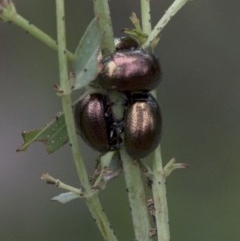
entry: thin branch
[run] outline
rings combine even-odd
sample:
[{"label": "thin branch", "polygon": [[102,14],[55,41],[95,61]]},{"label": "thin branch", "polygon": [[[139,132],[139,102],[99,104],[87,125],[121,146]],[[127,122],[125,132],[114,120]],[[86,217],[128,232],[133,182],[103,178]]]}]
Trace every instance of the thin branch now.
[{"label": "thin branch", "polygon": [[77,139],[74,120],[73,116],[71,96],[71,86],[69,82],[68,75],[67,65],[66,50],[65,24],[64,5],[64,0],[56,0],[57,25],[57,33],[59,49],[58,53],[59,59],[59,65],[60,85],[63,92],[62,96],[62,100],[63,112],[64,112],[66,125],[73,156],[76,167],[81,184],[88,193],[90,190],[90,186],[85,166],[79,150],[79,147]]},{"label": "thin branch", "polygon": [[95,17],[96,15],[99,19],[99,26],[102,31],[103,31],[103,35],[102,48],[103,56],[107,55],[111,53],[115,50],[114,41],[114,37],[112,28],[112,24],[111,19],[109,7],[108,0],[94,0],[93,2]]},{"label": "thin branch", "polygon": [[166,186],[165,184],[166,178],[164,174],[163,167],[162,159],[160,149],[160,145],[154,153],[153,158],[153,177],[152,182],[153,180],[152,187],[153,196],[155,211],[156,225],[157,229],[157,233],[158,241],[170,241],[169,220],[168,213],[168,209],[166,191]]},{"label": "thin branch", "polygon": [[128,195],[130,204],[130,208],[133,221],[133,225],[135,234],[135,239],[139,241],[149,241],[153,239],[150,236],[150,231],[151,229],[150,224],[149,215],[146,204],[146,199],[143,182],[141,176],[141,171],[138,163],[130,158],[126,152],[124,146],[121,151],[121,156],[124,174]]},{"label": "thin branch", "polygon": [[[1,7],[0,10],[0,19],[1,19],[6,22],[10,22],[21,28],[27,33],[31,35],[52,49],[56,51],[58,51],[58,46],[56,42],[57,41],[51,38],[51,37],[41,30],[17,13],[14,5],[11,1],[7,6],[8,7]],[[66,50],[66,54],[69,61],[74,61],[75,57],[74,56],[70,51]]]},{"label": "thin branch", "polygon": [[148,35],[151,31],[152,28],[151,23],[151,15],[150,0],[141,0],[141,13],[142,31],[146,34]]},{"label": "thin branch", "polygon": [[179,10],[190,0],[175,0],[171,6],[170,6],[162,17],[159,21],[155,26],[151,33],[149,35],[147,40],[142,47],[145,48],[149,47],[159,36],[161,32],[166,25]]},{"label": "thin branch", "polygon": [[89,210],[93,217],[105,241],[118,241],[118,240],[106,215],[103,208],[102,208],[101,204],[97,195],[94,195],[87,199],[86,198],[86,203],[89,209]]},{"label": "thin branch", "polygon": [[60,180],[53,177],[47,173],[46,173],[42,175],[41,178],[44,181],[48,184],[53,184],[57,186],[59,188],[76,194],[82,197],[83,195],[84,197],[84,192],[80,189],[74,187],[64,183]]},{"label": "thin branch", "polygon": [[189,167],[190,166],[186,163],[177,163],[175,159],[176,158],[171,159],[164,167],[164,170],[163,168],[165,178],[167,178],[174,170],[179,169],[184,169]]},{"label": "thin branch", "polygon": [[77,139],[75,127],[72,110],[71,91],[71,86],[68,79],[67,65],[66,50],[65,27],[64,4],[64,0],[56,0],[57,23],[57,27],[59,50],[58,52],[59,56],[59,62],[60,84],[62,91],[63,89],[62,101],[63,109],[65,116],[65,120],[73,156],[76,167],[81,184],[85,191],[87,197],[86,199],[86,203],[92,215],[95,220],[102,235],[106,241],[118,241],[114,233],[99,201],[97,194],[91,195],[93,192],[91,189],[86,170],[83,160],[80,154],[79,147]]}]

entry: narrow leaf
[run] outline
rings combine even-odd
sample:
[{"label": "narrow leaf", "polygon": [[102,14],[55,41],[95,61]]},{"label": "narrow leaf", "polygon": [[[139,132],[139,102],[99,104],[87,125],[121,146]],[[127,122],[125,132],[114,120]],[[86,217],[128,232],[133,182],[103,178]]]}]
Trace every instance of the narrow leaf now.
[{"label": "narrow leaf", "polygon": [[76,80],[74,90],[79,89],[84,87],[90,84],[90,82],[96,78],[100,70],[100,66],[98,63],[97,58],[99,54],[101,44],[102,34],[102,33],[98,26],[98,19],[94,18],[89,25],[83,36],[80,41],[75,53],[75,60],[76,58],[75,64]]},{"label": "narrow leaf", "polygon": [[63,113],[59,113],[53,120],[44,127],[41,129],[29,131],[23,131],[22,136],[24,141],[23,145],[16,151],[24,151],[34,142],[43,142],[46,146],[47,151],[49,154],[52,153],[64,145],[68,140],[68,136],[64,117]]},{"label": "narrow leaf", "polygon": [[65,204],[77,198],[79,198],[79,195],[76,194],[72,192],[65,192],[67,193],[62,193],[57,196],[54,197],[50,200],[56,201],[62,204]]}]

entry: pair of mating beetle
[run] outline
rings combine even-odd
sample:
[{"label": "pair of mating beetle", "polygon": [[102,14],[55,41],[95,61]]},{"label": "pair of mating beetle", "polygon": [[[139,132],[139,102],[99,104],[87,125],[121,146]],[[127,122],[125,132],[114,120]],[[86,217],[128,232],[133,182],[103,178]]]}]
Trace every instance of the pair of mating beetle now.
[{"label": "pair of mating beetle", "polygon": [[97,93],[88,95],[75,105],[74,114],[77,131],[81,136],[92,148],[97,150],[102,153],[120,148],[122,141],[121,135],[124,131],[124,144],[129,155],[134,159],[140,159],[146,156],[154,150],[160,142],[161,126],[161,116],[160,109],[156,101],[152,95],[147,92],[157,87],[161,78],[161,68],[158,60],[153,54],[138,47],[138,43],[128,37],[124,37],[117,40],[116,47],[116,51],[102,60],[103,68],[97,79],[100,86],[109,91],[118,91],[124,93],[127,99],[123,118],[117,121],[112,114],[112,103],[107,95]]}]

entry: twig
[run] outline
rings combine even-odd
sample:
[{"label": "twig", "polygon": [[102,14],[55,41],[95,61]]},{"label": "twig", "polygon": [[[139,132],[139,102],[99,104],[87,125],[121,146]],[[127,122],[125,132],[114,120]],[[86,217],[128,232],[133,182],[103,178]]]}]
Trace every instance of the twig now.
[{"label": "twig", "polygon": [[141,14],[142,30],[145,34],[149,34],[151,31],[152,26],[151,25],[151,15],[150,4],[150,0],[141,0]]},{"label": "twig", "polygon": [[60,86],[63,92],[62,97],[62,103],[63,109],[69,140],[72,150],[73,156],[81,184],[88,193],[90,190],[90,186],[85,166],[79,150],[79,147],[77,139],[74,121],[72,109],[71,92],[71,86],[68,79],[67,61],[66,54],[66,45],[65,28],[64,5],[64,0],[56,0],[57,27],[57,34],[59,49],[58,54],[59,58],[59,68],[60,82]]},{"label": "twig", "polygon": [[[58,51],[58,46],[55,40],[51,38],[51,37],[41,30],[27,20],[17,13],[17,12],[13,3],[11,2],[7,4],[9,5],[4,5],[4,7],[0,7],[0,17],[3,21],[10,22],[21,28],[27,33],[31,35],[52,49],[56,51]],[[68,60],[72,61],[75,59],[74,55],[70,51],[66,50],[66,53]]]},{"label": "twig", "polygon": [[66,53],[65,25],[64,8],[64,0],[56,0],[57,23],[57,27],[59,50],[58,52],[59,56],[59,62],[60,84],[62,91],[63,89],[62,102],[63,109],[65,116],[65,120],[68,133],[69,140],[72,148],[72,152],[74,160],[77,170],[78,174],[81,184],[85,191],[88,198],[86,198],[86,203],[93,217],[96,221],[96,223],[102,235],[106,241],[117,241],[117,239],[104,212],[102,207],[96,194],[90,195],[92,192],[83,160],[80,154],[76,133],[72,110],[71,93],[71,86],[68,80],[67,64]]},{"label": "twig", "polygon": [[163,170],[165,178],[167,178],[174,170],[179,169],[183,169],[188,167],[190,166],[186,163],[177,163],[174,157],[173,159],[172,159],[165,165]]},{"label": "twig", "polygon": [[138,163],[130,158],[126,152],[124,146],[121,151],[121,157],[122,161],[125,180],[129,199],[130,204],[130,208],[133,221],[133,225],[135,234],[135,239],[139,241],[148,241],[152,240],[150,236],[150,229],[151,231],[149,216],[146,204],[146,200],[143,182],[141,178],[141,171]]},{"label": "twig", "polygon": [[166,178],[164,174],[162,160],[160,149],[160,145],[154,153],[153,164],[153,177],[152,182],[153,180],[152,187],[153,196],[155,211],[156,225],[157,229],[157,233],[158,241],[169,241],[170,239],[169,225],[168,210],[166,191],[166,186],[165,184]]},{"label": "twig", "polygon": [[162,17],[159,21],[155,26],[149,35],[147,40],[142,47],[145,48],[149,47],[158,37],[161,32],[166,25],[177,12],[190,0],[175,0],[171,6],[170,6]]},{"label": "twig", "polygon": [[64,183],[60,180],[53,177],[47,173],[46,173],[42,175],[41,178],[44,181],[48,184],[53,184],[57,186],[59,188],[76,194],[82,197],[84,196],[84,193],[82,189],[79,189],[72,186],[68,185]]},{"label": "twig", "polygon": [[103,33],[102,50],[103,56],[107,55],[113,52],[115,48],[114,43],[114,37],[112,28],[112,24],[111,20],[109,7],[108,2],[107,0],[94,0],[93,2],[95,17],[96,15],[99,19],[99,26]]},{"label": "twig", "polygon": [[161,156],[160,147],[154,152],[153,167],[152,183],[153,199],[155,212],[154,216],[156,220],[156,224],[157,230],[158,241],[169,241],[170,239],[168,209],[166,191],[166,184],[165,186],[166,178],[176,169],[182,168],[186,168],[189,166],[185,163],[176,163],[176,159],[171,159],[165,166],[163,169],[163,165]]}]

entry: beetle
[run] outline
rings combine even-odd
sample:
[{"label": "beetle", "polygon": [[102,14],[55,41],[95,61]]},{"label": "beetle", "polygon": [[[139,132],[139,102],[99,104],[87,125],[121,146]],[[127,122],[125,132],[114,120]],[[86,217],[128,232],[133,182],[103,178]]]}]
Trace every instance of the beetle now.
[{"label": "beetle", "polygon": [[111,107],[111,103],[108,96],[97,93],[87,95],[87,96],[77,103],[74,108],[74,115],[75,123],[77,131],[86,143],[96,150],[102,153],[113,150],[119,149],[121,141],[119,127],[114,119],[112,115]]},{"label": "beetle", "polygon": [[153,151],[154,151],[160,142],[161,131],[162,123],[162,119],[160,109],[158,104],[155,99],[151,94],[147,93],[138,93],[136,94],[132,94],[129,98],[129,103],[126,109],[124,116],[124,141],[126,149],[129,155],[134,159],[140,159],[145,157]]},{"label": "beetle", "polygon": [[122,92],[148,91],[153,89],[157,87],[161,79],[162,74],[160,64],[158,60],[154,55],[149,52],[142,49],[129,49],[131,50],[117,51],[102,60],[103,67],[101,72],[99,76],[99,83],[104,89],[111,90],[116,90]]},{"label": "beetle", "polygon": [[[124,36],[120,37],[114,38],[115,51],[122,51],[133,50],[139,48],[139,45],[137,41],[130,37],[127,36]],[[99,55],[97,57],[98,62],[101,62],[103,57],[102,54],[102,52],[99,52]]]},{"label": "beetle", "polygon": [[115,47],[116,51],[135,49],[137,49],[139,46],[138,42],[132,38],[127,36],[121,36],[123,37],[116,38],[114,39]]}]

